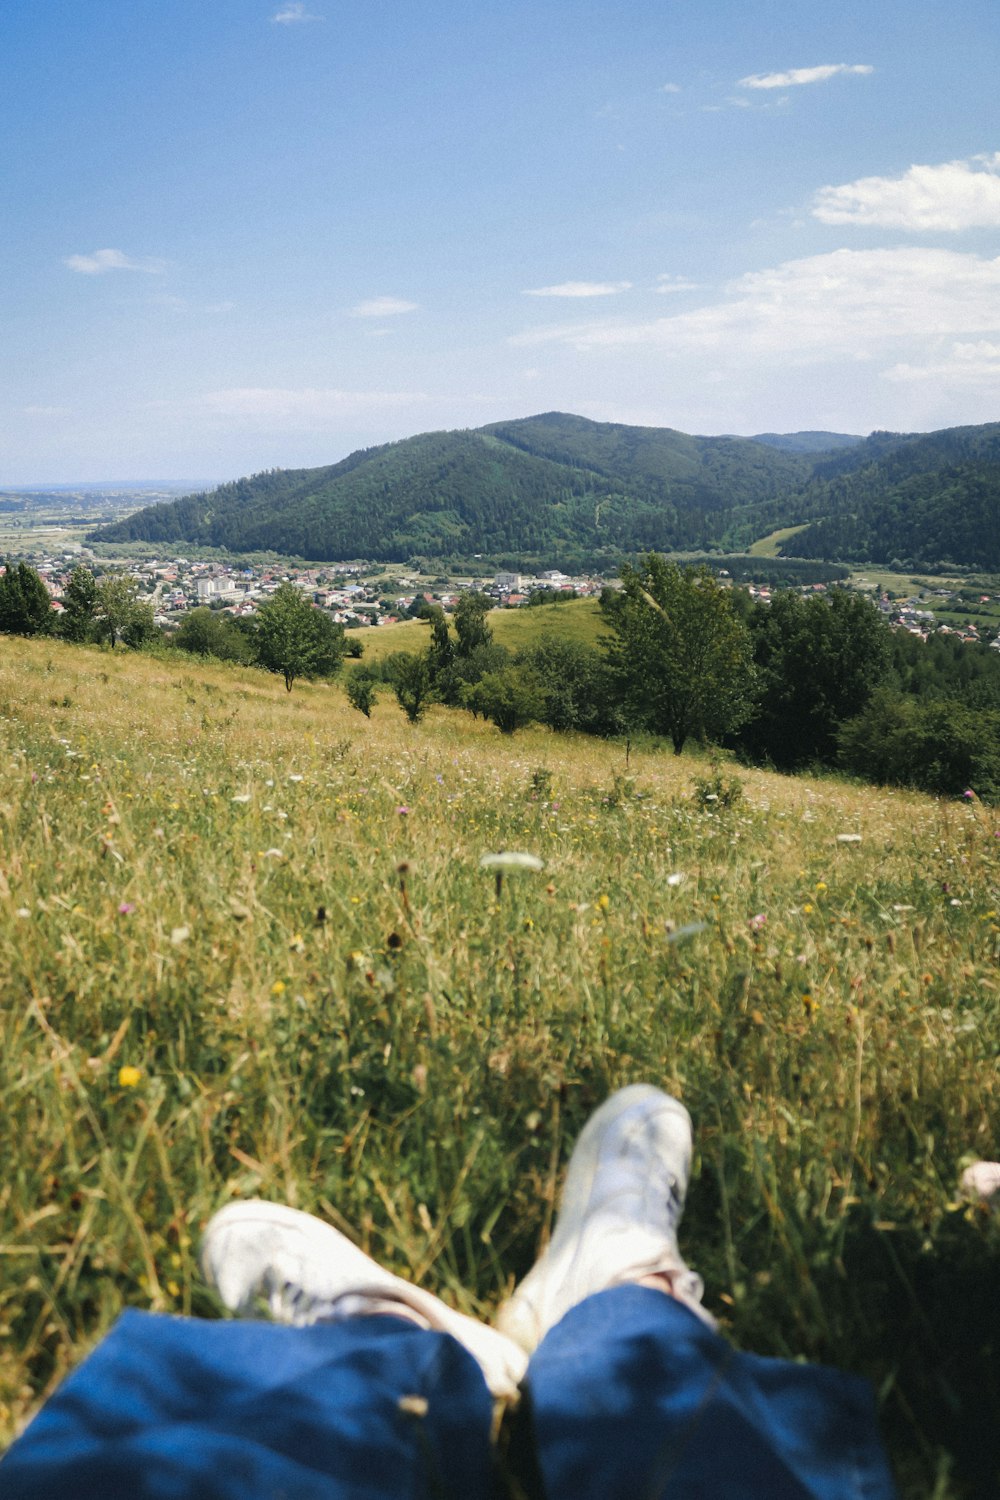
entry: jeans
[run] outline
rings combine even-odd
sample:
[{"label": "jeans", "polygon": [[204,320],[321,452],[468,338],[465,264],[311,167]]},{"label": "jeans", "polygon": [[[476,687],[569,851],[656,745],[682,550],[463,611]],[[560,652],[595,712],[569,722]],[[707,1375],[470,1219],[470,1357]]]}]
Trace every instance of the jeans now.
[{"label": "jeans", "polygon": [[[259,1322],[210,1322],[130,1312],[56,1392],[0,1464],[0,1500],[347,1500],[491,1500],[504,1491],[491,1438],[493,1403],[476,1362],[454,1339],[391,1316],[362,1317],[300,1329]],[[893,1485],[876,1429],[872,1397],[866,1382],[841,1372],[738,1353],[685,1306],[651,1287],[624,1286],[587,1298],[550,1331],[532,1358],[510,1452],[520,1483],[545,1500],[652,1500],[656,1497],[775,1500],[893,1497]]]}]

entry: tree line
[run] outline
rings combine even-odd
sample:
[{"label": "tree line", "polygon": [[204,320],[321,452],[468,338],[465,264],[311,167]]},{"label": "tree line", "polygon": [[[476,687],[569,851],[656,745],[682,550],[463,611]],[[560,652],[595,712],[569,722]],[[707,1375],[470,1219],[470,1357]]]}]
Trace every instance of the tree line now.
[{"label": "tree line", "polygon": [[[352,706],[369,716],[381,692],[390,692],[410,721],[418,722],[433,703],[470,712],[510,735],[533,721],[553,728],[627,740],[647,735],[667,742],[678,755],[689,741],[720,744],[748,762],[784,772],[838,768],[880,784],[910,786],[936,794],[959,795],[971,788],[985,801],[1000,802],[1000,656],[989,648],[936,636],[925,643],[891,628],[869,600],[840,588],[823,595],[778,592],[769,604],[756,603],[740,588],[725,586],[705,567],[681,568],[653,552],[637,563],[622,565],[620,589],[605,589],[600,602],[605,637],[596,647],[553,633],[514,653],[494,641],[485,594],[463,593],[450,617],[436,604],[423,607],[429,642],[421,652],[395,652],[377,664],[359,663],[344,684]],[[257,666],[281,675],[289,692],[298,678],[333,677],[347,654],[361,655],[363,648],[292,585],[284,584],[248,618],[202,608],[188,612],[170,648]],[[98,580],[83,566],[73,570],[57,620],[44,581],[26,563],[9,564],[0,579],[0,631],[141,648],[162,639],[132,577],[111,573]]]},{"label": "tree line", "polygon": [[[248,618],[236,618],[201,606],[189,612],[170,643],[172,647],[194,654],[262,667],[281,675],[289,692],[297,678],[333,677],[350,649],[342,626],[312,604],[296,586],[286,582]],[[63,593],[61,612],[54,612],[52,598],[38,571],[23,562],[8,561],[0,580],[0,632],[30,637],[52,635],[77,643],[101,643],[140,650],[162,640],[150,602],[141,598],[137,581],[128,574],[109,572],[99,580],[82,564],[74,569]]]}]

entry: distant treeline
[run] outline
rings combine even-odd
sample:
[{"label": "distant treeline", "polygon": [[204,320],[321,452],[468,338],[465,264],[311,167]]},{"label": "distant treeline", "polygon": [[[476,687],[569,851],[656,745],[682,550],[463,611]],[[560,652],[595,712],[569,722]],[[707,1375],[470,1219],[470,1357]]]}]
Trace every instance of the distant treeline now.
[{"label": "distant treeline", "polygon": [[[600,600],[607,640],[592,647],[555,632],[514,653],[495,642],[488,616],[491,600],[471,590],[462,594],[451,617],[435,604],[425,608],[429,642],[423,652],[396,652],[377,665],[359,664],[346,679],[351,703],[368,715],[385,687],[415,723],[433,702],[471,712],[510,734],[532,721],[554,729],[630,739],[640,735],[669,740],[677,754],[688,739],[722,743],[748,762],[786,771],[839,768],[880,784],[897,784],[954,797],[972,789],[983,801],[1000,802],[1000,656],[990,648],[936,635],[926,642],[892,629],[867,599],[842,589],[816,596],[780,590],[769,604],[755,603],[741,587],[728,588],[707,568],[681,568],[652,553],[638,563],[621,565],[621,589],[606,589]],[[362,650],[292,585],[285,585],[246,621],[203,608],[189,612],[170,649],[260,666],[283,675],[289,691],[297,677],[331,677],[345,656]],[[98,581],[85,567],[74,569],[57,619],[42,578],[28,565],[9,563],[0,580],[0,631],[31,636],[55,633],[75,642],[102,640],[139,649],[161,641],[149,604],[138,597],[134,579],[110,572]]]}]

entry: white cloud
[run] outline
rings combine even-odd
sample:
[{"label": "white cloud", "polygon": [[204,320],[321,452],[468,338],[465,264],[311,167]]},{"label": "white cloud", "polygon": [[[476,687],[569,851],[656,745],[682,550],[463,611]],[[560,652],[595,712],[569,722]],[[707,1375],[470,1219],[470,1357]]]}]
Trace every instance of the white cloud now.
[{"label": "white cloud", "polygon": [[942,358],[921,365],[902,361],[884,372],[884,378],[895,383],[909,384],[931,382],[953,386],[968,386],[979,392],[991,383],[1000,395],[1000,342],[980,340],[972,342],[956,342]]},{"label": "white cloud", "polygon": [[88,275],[99,275],[115,270],[124,270],[141,272],[149,274],[161,274],[166,268],[166,264],[163,260],[149,257],[138,259],[126,255],[118,249],[109,248],[96,251],[89,255],[74,255],[64,258],[64,264],[73,271]]},{"label": "white cloud", "polygon": [[419,304],[392,296],[378,296],[362,301],[350,309],[352,316],[362,318],[379,318],[399,315],[418,310]]},{"label": "white cloud", "polygon": [[689,311],[640,323],[603,321],[550,327],[515,336],[516,345],[565,344],[580,351],[644,346],[676,356],[701,354],[724,362],[728,369],[744,369],[763,363],[780,367],[876,359],[894,350],[929,348],[943,338],[1000,334],[1000,261],[938,248],[902,248],[865,251],[839,250],[744,275],[728,285],[719,300]]},{"label": "white cloud", "polygon": [[630,289],[632,283],[628,281],[608,282],[594,282],[570,281],[555,285],[525,290],[523,295],[537,297],[576,298],[588,298],[601,297],[619,294]]},{"label": "white cloud", "polygon": [[661,86],[660,92],[668,94],[677,94],[681,92],[681,86],[673,82],[669,82]]},{"label": "white cloud", "polygon": [[659,294],[670,294],[684,292],[696,289],[698,284],[681,275],[676,275],[668,273],[663,273],[657,276],[657,284],[655,291]]},{"label": "white cloud", "polygon": [[839,186],[825,186],[816,194],[812,214],[824,223],[878,226],[915,231],[959,231],[977,227],[1000,227],[1000,152],[936,165],[912,165],[900,178],[867,177]]},{"label": "white cloud", "polygon": [[875,69],[870,65],[827,64],[813,67],[792,69],[784,72],[753,75],[737,80],[740,87],[763,90],[804,85],[825,81],[836,75],[871,75]]},{"label": "white cloud", "polygon": [[305,5],[298,0],[292,0],[292,3],[285,3],[272,18],[272,22],[284,25],[320,21],[325,18],[307,12]]},{"label": "white cloud", "polygon": [[429,398],[418,392],[349,391],[335,388],[282,388],[234,387],[204,393],[199,403],[210,415],[285,430],[307,430],[385,410],[392,410],[422,403]]}]

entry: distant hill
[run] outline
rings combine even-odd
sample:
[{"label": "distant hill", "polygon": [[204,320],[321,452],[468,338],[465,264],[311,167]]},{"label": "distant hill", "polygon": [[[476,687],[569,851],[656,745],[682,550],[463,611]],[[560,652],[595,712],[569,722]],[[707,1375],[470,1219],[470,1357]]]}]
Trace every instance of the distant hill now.
[{"label": "distant hill", "polygon": [[604,424],[557,412],[473,430],[430,433],[353,454],[339,463],[325,468],[271,471],[143,510],[92,535],[98,542],[188,542],[239,551],[272,550],[325,561],[360,557],[402,562],[413,556],[548,556],[566,561],[652,548],[671,550],[719,544],[733,521],[802,487],[812,473],[809,460],[742,438],[695,437],[671,430]]},{"label": "distant hill", "polygon": [[837,449],[852,448],[864,442],[863,436],[821,431],[803,431],[789,434],[766,433],[754,435],[752,440],[788,453],[817,454]]},{"label": "distant hill", "polygon": [[793,525],[805,528],[781,543],[782,556],[829,561],[912,559],[928,566],[941,560],[1000,571],[1000,423],[921,434],[872,433],[866,440],[839,433],[762,434],[756,438],[692,436],[672,429],[607,424],[556,412],[469,430],[429,433],[359,452],[322,468],[270,471],[146,508],[90,534],[95,542],[205,545],[236,552],[270,551],[321,561],[363,558],[387,562],[423,558],[468,565],[471,559],[524,566],[604,567],[641,550],[741,552],[760,537]]},{"label": "distant hill", "polygon": [[815,517],[812,523],[782,544],[781,555],[829,560],[863,559],[882,564],[895,560],[918,567],[949,563],[1000,571],[1000,423],[947,429],[929,434],[874,433],[859,446],[816,463],[814,477],[800,496],[801,512]]}]

